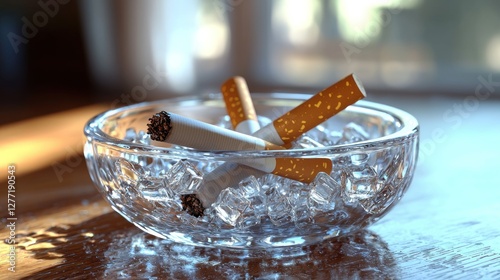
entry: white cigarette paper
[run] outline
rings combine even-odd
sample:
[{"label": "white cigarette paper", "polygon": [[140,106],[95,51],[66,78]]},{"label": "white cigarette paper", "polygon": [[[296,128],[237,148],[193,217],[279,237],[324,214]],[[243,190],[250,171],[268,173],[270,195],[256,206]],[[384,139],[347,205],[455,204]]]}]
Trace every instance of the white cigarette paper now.
[{"label": "white cigarette paper", "polygon": [[251,136],[196,120],[172,113],[161,112],[150,118],[151,122],[148,126],[148,132],[151,136],[151,140],[161,141],[193,148],[201,150],[282,150],[285,149],[256,137]]},{"label": "white cigarette paper", "polygon": [[214,203],[222,190],[230,186],[237,186],[239,182],[251,175],[258,177],[262,176],[267,173],[251,167],[233,162],[234,163],[225,163],[215,169],[203,177],[203,181],[201,187],[196,192],[197,197],[205,208],[207,208]]}]

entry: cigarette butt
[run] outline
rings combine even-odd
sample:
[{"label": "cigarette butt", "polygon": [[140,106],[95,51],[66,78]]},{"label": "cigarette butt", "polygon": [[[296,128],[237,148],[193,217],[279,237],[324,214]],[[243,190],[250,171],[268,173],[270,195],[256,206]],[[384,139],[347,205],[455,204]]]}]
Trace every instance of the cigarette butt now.
[{"label": "cigarette butt", "polygon": [[151,122],[148,124],[147,133],[151,135],[151,139],[157,141],[161,141],[202,150],[282,150],[285,148],[273,144],[264,140],[248,135],[192,119],[175,114],[163,111],[156,114],[148,120]]},{"label": "cigarette butt", "polygon": [[249,90],[247,85],[245,79],[239,76],[235,76],[225,81],[221,87],[221,92],[226,105],[226,109],[231,121],[233,127],[236,131],[250,135],[260,128],[254,106],[250,96]]},{"label": "cigarette butt", "polygon": [[366,95],[364,88],[354,74],[351,74],[332,85],[319,92],[298,106],[273,121],[273,122],[257,131],[252,135],[281,146],[285,145],[293,141],[306,132],[343,110],[348,106],[365,97]]}]

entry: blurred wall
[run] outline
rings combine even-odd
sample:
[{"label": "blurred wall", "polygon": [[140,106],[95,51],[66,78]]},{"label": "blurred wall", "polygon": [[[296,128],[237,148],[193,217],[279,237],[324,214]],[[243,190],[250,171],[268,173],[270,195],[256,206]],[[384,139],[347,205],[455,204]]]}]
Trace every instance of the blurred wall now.
[{"label": "blurred wall", "polygon": [[421,0],[316,0],[308,1],[190,0],[186,1],[160,0],[27,0],[23,1],[3,0],[0,5],[0,124],[96,102],[105,102],[111,108],[173,95],[194,94],[218,90],[219,84],[232,75],[241,75],[246,78],[252,91],[280,90],[315,92],[351,72],[356,72],[373,95],[391,93],[403,97],[405,93],[422,94],[470,94],[482,79],[495,83],[500,80],[500,2],[492,0],[467,1],[445,0],[441,1]]},{"label": "blurred wall", "polygon": [[23,119],[42,114],[80,106],[93,102],[94,97],[90,94],[90,80],[86,54],[81,29],[80,13],[77,1],[20,1],[2,0],[0,7],[0,93],[2,100],[0,104],[0,123]]}]

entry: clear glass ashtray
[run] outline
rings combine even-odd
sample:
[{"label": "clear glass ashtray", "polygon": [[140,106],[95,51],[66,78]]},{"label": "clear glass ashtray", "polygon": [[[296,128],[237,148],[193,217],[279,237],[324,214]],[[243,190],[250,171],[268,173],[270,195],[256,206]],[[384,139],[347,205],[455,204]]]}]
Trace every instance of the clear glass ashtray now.
[{"label": "clear glass ashtray", "polygon": [[[231,125],[221,94],[210,94],[200,96],[180,97],[139,104],[107,111],[91,119],[85,126],[86,142],[84,152],[90,175],[97,188],[113,209],[145,232],[180,243],[202,246],[229,248],[269,248],[312,244],[359,230],[377,221],[399,201],[411,183],[418,153],[418,122],[413,116],[399,109],[371,102],[359,101],[301,136],[289,150],[243,151],[203,151],[151,140],[147,132],[148,118],[163,110],[230,129]],[[326,158],[332,160],[333,168],[331,174],[319,173],[311,183],[303,183],[253,169],[239,163],[260,158]],[[251,94],[260,123],[264,125],[295,107],[312,96],[304,94],[273,93],[269,94]],[[181,197],[211,185],[224,186],[198,218],[184,210]]]}]

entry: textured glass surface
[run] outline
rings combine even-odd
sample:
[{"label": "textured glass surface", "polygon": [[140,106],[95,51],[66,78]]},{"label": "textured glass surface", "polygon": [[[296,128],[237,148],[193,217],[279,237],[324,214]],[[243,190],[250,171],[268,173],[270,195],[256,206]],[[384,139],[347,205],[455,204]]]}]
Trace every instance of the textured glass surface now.
[{"label": "textured glass surface", "polygon": [[[148,118],[157,111],[166,110],[222,126],[228,126],[224,105],[219,95],[199,96],[136,105],[107,112],[89,121],[85,129],[86,136],[85,153],[90,174],[97,188],[116,211],[143,230],[151,234],[177,242],[204,246],[242,248],[265,248],[311,244],[364,228],[377,221],[401,199],[412,179],[418,147],[418,124],[412,116],[395,108],[368,102],[360,102],[321,124],[296,141],[292,149],[284,151],[199,151],[165,143],[152,142],[144,132]],[[331,174],[321,173],[309,184],[246,168],[230,168],[227,175],[214,180],[212,171],[225,163],[250,158],[279,157],[324,157],[332,160],[333,168]],[[255,94],[253,97],[257,112],[266,123],[301,103],[308,95],[270,94]],[[191,216],[182,208],[181,195],[208,191],[203,188],[206,177],[224,187],[200,217]]]}]

